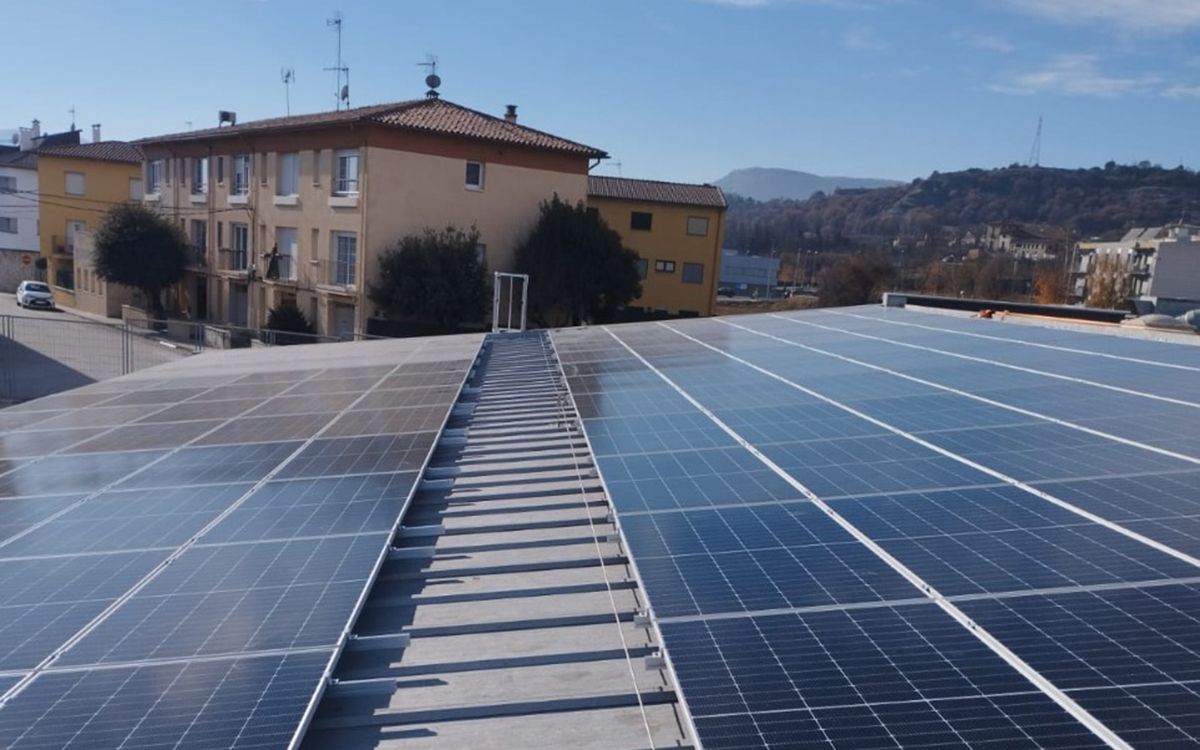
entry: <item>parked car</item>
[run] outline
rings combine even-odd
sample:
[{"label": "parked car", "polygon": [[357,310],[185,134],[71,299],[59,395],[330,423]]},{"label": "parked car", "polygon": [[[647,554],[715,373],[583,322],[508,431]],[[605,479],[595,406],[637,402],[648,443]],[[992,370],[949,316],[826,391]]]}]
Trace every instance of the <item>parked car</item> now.
[{"label": "parked car", "polygon": [[48,285],[43,282],[26,280],[20,283],[16,292],[16,299],[19,306],[24,308],[35,307],[54,309],[53,295]]}]

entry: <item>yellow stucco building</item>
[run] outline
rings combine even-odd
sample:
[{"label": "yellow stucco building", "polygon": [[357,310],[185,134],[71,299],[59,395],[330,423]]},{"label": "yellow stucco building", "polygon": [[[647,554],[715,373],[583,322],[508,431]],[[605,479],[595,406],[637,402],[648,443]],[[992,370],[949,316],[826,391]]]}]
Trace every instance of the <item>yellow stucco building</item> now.
[{"label": "yellow stucco building", "polygon": [[[48,147],[38,150],[39,219],[40,255],[47,260],[47,280],[53,290],[56,304],[75,307],[100,314],[112,314],[109,286],[95,276],[90,259],[90,235],[99,227],[105,213],[113,206],[123,202],[142,200],[142,154],[136,147],[120,141],[102,141],[97,143]],[[118,300],[118,290],[112,290],[114,303]]]},{"label": "yellow stucco building", "polygon": [[722,191],[717,186],[687,184],[590,175],[588,182],[588,207],[597,210],[608,226],[620,234],[625,246],[637,252],[641,259],[642,296],[629,304],[630,311],[648,316],[709,316],[713,313],[724,229],[726,202]]}]

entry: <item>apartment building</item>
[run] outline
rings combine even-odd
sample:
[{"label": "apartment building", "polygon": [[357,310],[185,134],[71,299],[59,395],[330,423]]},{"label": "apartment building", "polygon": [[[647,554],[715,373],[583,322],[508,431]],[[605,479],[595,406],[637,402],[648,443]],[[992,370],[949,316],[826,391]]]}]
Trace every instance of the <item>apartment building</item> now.
[{"label": "apartment building", "polygon": [[39,147],[37,164],[39,193],[40,252],[47,265],[47,280],[53,289],[56,304],[84,309],[100,314],[119,314],[119,303],[114,311],[107,298],[112,293],[114,302],[127,300],[127,289],[109,289],[109,285],[95,275],[91,262],[91,244],[82,238],[97,230],[106,212],[114,205],[142,199],[142,154],[134,145],[119,141],[101,141],[98,125],[93,130],[93,143]]},{"label": "apartment building", "polygon": [[719,187],[713,186],[599,176],[588,179],[588,206],[598,211],[607,224],[621,235],[624,244],[639,254],[643,294],[628,307],[648,316],[710,316],[715,302],[727,201]]},{"label": "apartment building", "polygon": [[1129,300],[1139,307],[1140,311],[1177,315],[1200,306],[1200,227],[1178,223],[1170,226],[1131,229],[1117,241],[1091,241],[1078,243],[1070,269],[1072,295],[1081,301],[1088,298],[1101,258],[1110,258],[1124,276],[1122,286]]},{"label": "apartment building", "polygon": [[145,201],[177,220],[192,240],[194,252],[180,307],[194,318],[236,325],[263,326],[271,309],[286,301],[297,303],[324,336],[364,333],[373,314],[367,294],[381,253],[407,234],[452,226],[480,231],[480,252],[491,270],[511,270],[514,250],[537,220],[540,203],[556,194],[572,202],[586,199],[588,166],[606,156],[603,151],[518,124],[514,105],[499,118],[430,95],[423,99],[330,112],[254,121],[139,140],[145,155]]},{"label": "apartment building", "polygon": [[0,148],[0,292],[13,292],[22,280],[37,278],[34,262],[38,249],[38,210],[37,195],[38,189],[37,156],[34,151],[5,146]]}]

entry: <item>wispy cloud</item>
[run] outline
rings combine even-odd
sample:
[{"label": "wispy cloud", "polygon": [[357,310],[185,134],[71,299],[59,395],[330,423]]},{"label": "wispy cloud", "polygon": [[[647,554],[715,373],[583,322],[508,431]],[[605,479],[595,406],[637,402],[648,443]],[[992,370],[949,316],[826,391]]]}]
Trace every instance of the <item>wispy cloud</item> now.
[{"label": "wispy cloud", "polygon": [[858,51],[882,51],[890,48],[890,44],[879,36],[873,29],[865,27],[856,27],[846,31],[843,35],[842,39],[844,46],[848,49]]},{"label": "wispy cloud", "polygon": [[1167,98],[1174,99],[1185,99],[1200,98],[1200,85],[1174,84],[1163,90],[1162,95]]},{"label": "wispy cloud", "polygon": [[949,35],[952,40],[962,45],[976,49],[1004,54],[1008,54],[1016,51],[1016,46],[1002,35],[959,30],[954,32]]},{"label": "wispy cloud", "polygon": [[1137,92],[1158,93],[1162,83],[1161,77],[1152,75],[1122,76],[1107,74],[1100,69],[1098,56],[1087,54],[1064,54],[1054,58],[1046,65],[1038,69],[1012,75],[991,87],[996,91],[1014,94],[1054,94],[1078,96],[1113,97]]},{"label": "wispy cloud", "polygon": [[1181,31],[1200,26],[1200,2],[1196,0],[1005,0],[1009,5],[1019,10],[1050,19],[1071,23],[1103,22],[1139,30],[1152,30],[1169,33]]}]

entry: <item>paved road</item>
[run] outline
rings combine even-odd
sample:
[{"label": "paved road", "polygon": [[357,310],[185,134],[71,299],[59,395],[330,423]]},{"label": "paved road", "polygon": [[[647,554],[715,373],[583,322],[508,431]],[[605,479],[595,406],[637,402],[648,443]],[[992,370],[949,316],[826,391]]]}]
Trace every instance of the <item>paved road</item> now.
[{"label": "paved road", "polygon": [[126,346],[125,334],[119,325],[107,325],[61,311],[27,310],[17,307],[13,294],[0,294],[0,327],[0,370],[0,401],[23,401],[124,374],[127,367],[130,371],[174,360],[187,355],[186,350],[168,348],[153,340],[131,335]]}]

